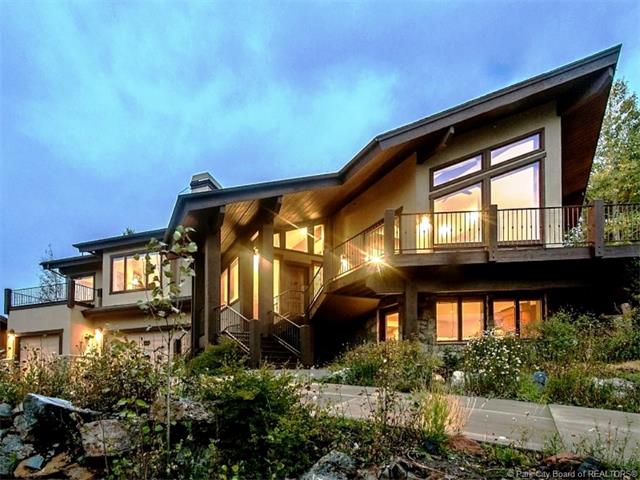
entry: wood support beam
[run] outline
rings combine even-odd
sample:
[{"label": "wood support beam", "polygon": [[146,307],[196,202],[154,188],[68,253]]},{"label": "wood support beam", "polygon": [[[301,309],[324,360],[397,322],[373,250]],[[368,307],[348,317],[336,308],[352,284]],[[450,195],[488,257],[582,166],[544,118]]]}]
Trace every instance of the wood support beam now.
[{"label": "wood support beam", "polygon": [[418,333],[418,292],[416,283],[411,279],[407,279],[405,286],[404,299],[402,303],[402,335],[404,339],[409,339],[417,337]]},{"label": "wood support beam", "polygon": [[434,146],[430,148],[419,151],[416,158],[416,164],[422,164],[428,159],[446,148],[455,132],[455,128],[451,126],[444,130],[442,135],[438,143]]},{"label": "wood support beam", "polygon": [[[204,225],[205,231],[201,233],[204,238],[202,245],[203,252],[202,273],[201,280],[204,281],[203,311],[204,325],[204,338],[206,344],[216,343],[218,331],[220,314],[220,303],[221,295],[220,286],[221,264],[221,229],[224,217],[224,207],[220,207],[215,214],[211,214]],[[202,286],[197,286],[195,291],[202,290]]]}]

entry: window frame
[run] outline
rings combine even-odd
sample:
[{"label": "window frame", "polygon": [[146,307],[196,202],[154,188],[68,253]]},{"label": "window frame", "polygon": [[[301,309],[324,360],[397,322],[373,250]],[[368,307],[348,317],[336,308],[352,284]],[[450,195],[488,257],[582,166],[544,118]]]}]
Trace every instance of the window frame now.
[{"label": "window frame", "polygon": [[[142,261],[146,263],[145,256],[149,253],[145,250],[141,251],[129,252],[124,254],[118,253],[110,255],[109,284],[109,291],[111,295],[140,292],[151,290],[148,286],[148,276],[151,274],[146,274],[147,279],[144,286],[136,289],[126,289],[127,267],[127,258],[138,255]],[[122,290],[114,290],[114,272],[113,268],[115,259],[124,258],[124,281],[123,283],[125,288]],[[160,268],[159,277],[161,285],[163,284],[163,279],[162,266],[160,263]],[[160,254],[156,253],[159,259],[160,261]]]},{"label": "window frame", "polygon": [[377,312],[377,341],[378,343],[387,341],[386,336],[386,316],[396,313],[398,314],[398,334],[399,340],[403,340],[403,321],[399,303],[393,303],[379,308]]},{"label": "window frame", "polygon": [[[314,248],[315,240],[314,231],[315,227],[322,225],[325,237],[323,242],[326,243],[326,219],[322,218],[312,221],[308,221],[302,222],[296,225],[296,228],[282,228],[274,229],[274,238],[278,235],[280,246],[273,245],[274,250],[280,250],[288,252],[293,252],[296,254],[308,255],[318,257],[323,257],[323,254],[314,253]],[[307,252],[286,248],[286,232],[293,231],[307,227]],[[323,252],[324,250],[324,244],[323,246]]]},{"label": "window frame", "polygon": [[[487,189],[485,183],[485,178],[507,173],[513,168],[524,166],[529,163],[527,160],[535,161],[540,160],[540,178],[544,179],[544,163],[541,159],[545,157],[545,128],[540,128],[524,134],[490,146],[444,163],[431,167],[429,173],[430,198],[432,199],[449,194],[479,181],[483,182],[483,205],[485,199],[490,198],[484,196]],[[539,135],[539,148],[492,166],[491,161],[491,151],[535,135]],[[474,172],[436,186],[434,182],[435,171],[472,159],[479,155],[481,156],[481,171]],[[543,192],[542,183],[540,180],[541,189]],[[543,199],[541,195],[541,204]]]},{"label": "window frame", "polygon": [[434,306],[440,301],[452,303],[454,300],[457,305],[457,339],[453,340],[438,340],[438,330],[437,307],[435,310],[436,312],[434,316],[435,320],[435,339],[437,344],[456,344],[469,342],[469,339],[463,339],[463,324],[462,305],[464,301],[473,301],[482,303],[483,307],[483,321],[482,332],[487,331],[488,321],[486,295],[478,294],[464,294],[462,295],[440,295],[436,297]]},{"label": "window frame", "polygon": [[[473,293],[445,294],[435,296],[433,302],[434,338],[435,345],[448,345],[463,344],[467,343],[470,339],[463,339],[463,328],[462,305],[463,301],[481,301],[483,305],[483,333],[487,332],[495,326],[494,322],[493,301],[514,301],[516,308],[516,316],[515,321],[516,329],[515,334],[518,338],[527,339],[531,337],[521,337],[520,310],[520,302],[525,301],[540,301],[541,321],[545,321],[547,317],[547,300],[546,293],[542,291],[534,292],[510,292]],[[437,301],[453,302],[457,302],[457,340],[438,340]]]},{"label": "window frame", "polygon": [[[239,257],[235,257],[229,264],[226,269],[228,270],[227,281],[227,300],[229,306],[236,302],[240,299],[240,291],[239,293],[240,285],[240,268]],[[235,289],[233,298],[231,295],[231,273],[234,263],[238,264],[237,265],[237,273],[235,279]]]}]

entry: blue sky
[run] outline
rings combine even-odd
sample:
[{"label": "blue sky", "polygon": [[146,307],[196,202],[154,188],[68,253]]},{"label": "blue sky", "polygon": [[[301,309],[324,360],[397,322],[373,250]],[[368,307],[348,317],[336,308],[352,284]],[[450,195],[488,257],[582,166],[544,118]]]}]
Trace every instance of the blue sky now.
[{"label": "blue sky", "polygon": [[57,257],[75,255],[71,243],[119,234],[128,226],[138,231],[166,226],[176,195],[187,187],[191,174],[207,170],[226,186],[337,170],[376,134],[619,43],[624,43],[617,76],[628,79],[633,90],[640,92],[640,2],[635,1],[581,2],[287,2],[71,2],[3,0],[0,4],[0,288],[37,285],[38,261],[49,243]]}]

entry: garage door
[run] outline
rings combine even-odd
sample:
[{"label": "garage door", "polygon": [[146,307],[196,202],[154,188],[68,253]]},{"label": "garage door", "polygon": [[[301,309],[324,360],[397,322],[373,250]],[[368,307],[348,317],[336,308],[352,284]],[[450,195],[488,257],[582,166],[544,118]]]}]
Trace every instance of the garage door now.
[{"label": "garage door", "polygon": [[[167,335],[161,332],[144,332],[142,333],[129,333],[124,336],[129,340],[135,341],[152,360],[157,361],[165,360],[167,356]],[[172,355],[188,353],[190,346],[190,334],[180,331],[175,334],[172,340],[171,351]]]},{"label": "garage door", "polygon": [[59,354],[60,340],[60,334],[51,334],[47,335],[23,337],[19,337],[19,358],[21,362],[36,358],[53,358]]}]

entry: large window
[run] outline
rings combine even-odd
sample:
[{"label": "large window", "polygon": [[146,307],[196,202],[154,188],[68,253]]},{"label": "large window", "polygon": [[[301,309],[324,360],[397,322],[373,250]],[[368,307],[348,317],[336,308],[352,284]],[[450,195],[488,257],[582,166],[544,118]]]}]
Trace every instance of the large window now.
[{"label": "large window", "polygon": [[532,335],[532,331],[535,325],[542,320],[542,301],[539,299],[523,299],[514,298],[510,299],[495,299],[492,303],[494,329],[497,334],[502,335],[512,334],[524,337],[528,337]]},{"label": "large window", "polygon": [[484,301],[480,298],[451,298],[447,299],[438,300],[436,304],[436,332],[438,341],[460,341],[467,340],[475,336],[481,335],[484,329]]},{"label": "large window", "polygon": [[489,298],[485,295],[474,297],[468,296],[440,298],[436,300],[436,338],[438,342],[462,342],[481,335],[490,324],[485,320],[492,315],[494,332],[499,335],[505,335],[509,334],[527,337],[532,335],[534,326],[543,319],[542,300],[539,298],[503,297]]},{"label": "large window", "polygon": [[306,253],[308,250],[308,227],[304,227],[298,229],[285,232],[285,249],[293,250]]},{"label": "large window", "polygon": [[324,247],[324,225],[321,224],[314,226],[313,232],[314,230],[314,238],[313,253],[317,255],[322,255]]},{"label": "large window", "polygon": [[482,211],[486,211],[494,203],[500,211],[498,221],[498,241],[504,242],[539,241],[541,237],[540,219],[541,193],[541,155],[532,155],[542,149],[542,133],[538,132],[495,148],[488,148],[481,153],[448,166],[432,169],[433,230],[432,235],[434,245],[469,243],[478,243],[482,241]]},{"label": "large window", "polygon": [[220,300],[222,306],[228,304],[228,280],[229,272],[227,268],[222,273],[220,279],[221,298]]},{"label": "large window", "polygon": [[381,340],[388,341],[392,341],[390,340],[399,341],[400,339],[400,328],[399,311],[394,311],[392,312],[387,312],[383,314],[383,318],[384,338]]},{"label": "large window", "polygon": [[111,292],[116,293],[129,291],[146,290],[153,281],[153,277],[161,278],[161,269],[159,255],[156,253],[149,254],[151,263],[155,265],[155,273],[147,272],[146,265],[145,254],[142,253],[138,254],[130,254],[112,257],[111,280]]}]

